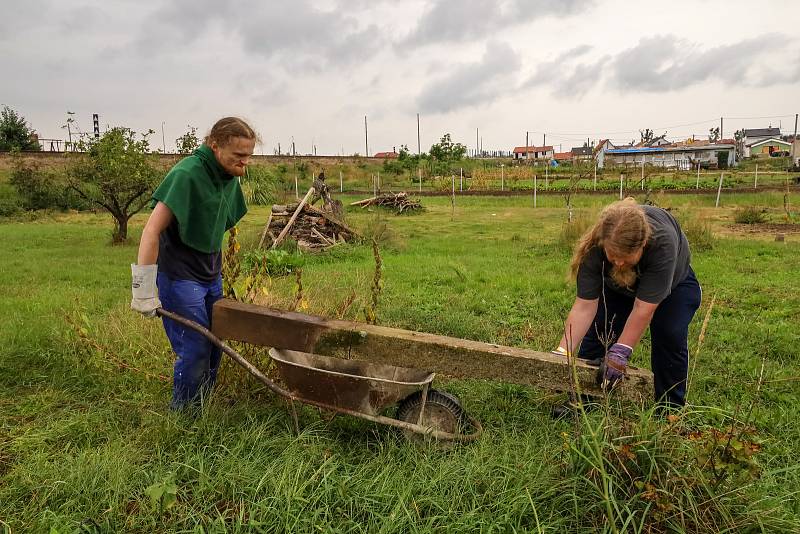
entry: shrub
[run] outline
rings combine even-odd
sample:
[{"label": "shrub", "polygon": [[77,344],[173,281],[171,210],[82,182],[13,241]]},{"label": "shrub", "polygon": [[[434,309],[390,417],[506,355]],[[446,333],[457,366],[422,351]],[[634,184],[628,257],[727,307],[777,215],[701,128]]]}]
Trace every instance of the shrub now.
[{"label": "shrub", "polygon": [[22,203],[21,199],[13,188],[2,185],[0,188],[0,217],[6,217],[15,215],[22,210]]},{"label": "shrub", "polygon": [[262,272],[274,276],[278,276],[290,274],[303,266],[305,262],[304,257],[297,251],[289,251],[282,249],[267,250],[263,249],[256,249],[242,254],[241,264],[241,268],[244,273]]},{"label": "shrub", "polygon": [[748,206],[736,210],[734,214],[734,221],[739,224],[758,224],[763,223],[767,220],[764,214],[764,210],[752,206]]},{"label": "shrub", "polygon": [[27,210],[54,209],[65,210],[71,209],[82,210],[90,208],[89,203],[69,188],[65,176],[54,171],[43,168],[35,162],[18,159],[14,164],[9,182],[13,185],[21,199],[21,207]]}]

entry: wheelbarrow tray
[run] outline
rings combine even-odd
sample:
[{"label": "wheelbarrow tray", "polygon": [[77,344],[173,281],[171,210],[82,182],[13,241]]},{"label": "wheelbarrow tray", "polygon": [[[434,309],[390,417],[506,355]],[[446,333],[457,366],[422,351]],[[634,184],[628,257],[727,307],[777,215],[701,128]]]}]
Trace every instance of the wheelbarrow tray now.
[{"label": "wheelbarrow tray", "polygon": [[378,415],[385,408],[398,402],[418,390],[430,385],[436,374],[424,370],[331,357],[298,351],[272,348],[269,352],[287,388],[301,401],[311,401],[334,408],[350,410],[370,415]]}]

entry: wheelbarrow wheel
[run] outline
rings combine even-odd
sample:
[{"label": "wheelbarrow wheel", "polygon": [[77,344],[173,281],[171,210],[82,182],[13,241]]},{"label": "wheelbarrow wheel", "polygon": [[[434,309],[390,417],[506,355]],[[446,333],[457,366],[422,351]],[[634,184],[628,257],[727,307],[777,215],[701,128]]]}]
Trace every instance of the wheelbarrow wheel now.
[{"label": "wheelbarrow wheel", "polygon": [[[454,434],[460,434],[468,418],[457,397],[446,392],[430,389],[425,404],[425,411],[420,423],[420,412],[422,405],[422,391],[418,391],[410,395],[401,401],[397,410],[397,419],[414,424],[419,424],[424,427]],[[408,430],[402,430],[404,436],[411,441],[421,442],[426,439],[426,435]]]}]

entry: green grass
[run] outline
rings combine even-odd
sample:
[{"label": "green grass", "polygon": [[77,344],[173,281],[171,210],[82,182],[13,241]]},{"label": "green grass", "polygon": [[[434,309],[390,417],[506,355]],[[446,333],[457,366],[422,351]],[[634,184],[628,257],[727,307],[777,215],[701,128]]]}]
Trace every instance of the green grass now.
[{"label": "green grass", "polygon": [[[637,531],[786,532],[800,529],[799,409],[798,376],[800,236],[788,233],[786,242],[729,232],[736,207],[766,207],[769,220],[780,220],[782,195],[762,193],[723,197],[721,209],[714,209],[714,196],[657,195],[654,200],[684,217],[706,220],[718,235],[711,249],[695,253],[693,264],[704,289],[704,304],[691,327],[692,376],[689,397],[693,407],[669,424],[640,409],[609,403],[608,412],[591,413],[577,422],[550,420],[549,409],[555,398],[548,392],[497,383],[462,381],[444,383],[487,428],[478,443],[447,451],[412,446],[387,428],[343,417],[328,421],[308,407],[301,412],[301,435],[295,436],[285,407],[228,365],[210,405],[198,419],[185,420],[167,411],[171,369],[170,349],[159,323],[129,312],[129,272],[145,213],[133,219],[132,245],[110,247],[111,219],[100,214],[50,215],[0,224],[0,269],[6,281],[0,304],[0,532],[223,532]],[[379,324],[544,350],[556,344],[575,289],[564,277],[571,250],[560,241],[566,213],[562,196],[541,196],[534,211],[531,198],[457,198],[454,211],[448,198],[423,198],[426,212],[397,217],[381,211],[350,210],[349,221],[364,232],[384,222],[390,234],[383,242],[384,286],[377,311]],[[349,245],[325,255],[307,257],[302,277],[309,312],[334,316],[354,290],[356,297],[343,317],[362,320],[374,265],[369,245]],[[758,441],[761,449],[712,472],[701,456],[713,428],[725,433],[732,426],[737,431],[733,445]],[[267,282],[261,303],[286,306],[293,301],[294,277],[274,277]],[[244,250],[256,243],[268,210],[254,207],[240,226]],[[578,215],[590,217],[614,197],[575,197]],[[695,357],[700,326],[713,294],[717,298],[699,356]],[[174,489],[176,502],[162,511],[149,494]],[[633,364],[647,367],[649,343],[645,340],[635,354]],[[756,384],[763,361],[766,380],[756,396]]]}]

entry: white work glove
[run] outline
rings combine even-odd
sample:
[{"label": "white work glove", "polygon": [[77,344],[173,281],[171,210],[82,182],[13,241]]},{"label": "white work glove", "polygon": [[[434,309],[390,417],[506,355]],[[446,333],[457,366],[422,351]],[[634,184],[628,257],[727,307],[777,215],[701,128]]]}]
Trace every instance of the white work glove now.
[{"label": "white work glove", "polygon": [[157,264],[147,265],[141,265],[131,264],[132,278],[132,294],[131,309],[141,313],[147,317],[155,317],[157,309],[161,307],[161,303],[157,296],[156,284],[157,268]]}]

